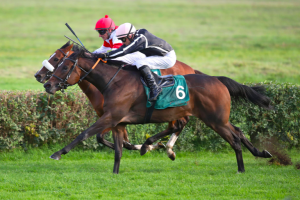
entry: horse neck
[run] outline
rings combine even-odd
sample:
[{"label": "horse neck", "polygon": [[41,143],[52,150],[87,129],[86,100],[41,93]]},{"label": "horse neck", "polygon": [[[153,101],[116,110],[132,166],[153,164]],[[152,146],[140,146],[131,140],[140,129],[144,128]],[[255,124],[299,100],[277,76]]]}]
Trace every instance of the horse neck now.
[{"label": "horse neck", "polygon": [[[97,65],[85,79],[86,80],[94,85],[98,90],[102,92],[106,86],[107,84],[114,75],[117,72],[118,68],[112,66],[104,63],[103,62],[99,62]],[[80,66],[87,71],[88,71],[94,66],[95,62],[85,58],[80,58],[78,62],[79,66]]]},{"label": "horse neck", "polygon": [[92,84],[86,80],[81,81],[83,82],[78,83],[79,86],[85,95],[87,96],[93,107],[97,113],[99,117],[103,114],[103,110],[101,109],[99,109],[103,107],[103,105],[104,101],[103,96],[99,90]]},{"label": "horse neck", "polygon": [[79,83],[78,84],[78,85],[84,94],[85,93],[88,97],[87,93],[88,94],[91,84],[91,83],[85,80],[84,80]]}]

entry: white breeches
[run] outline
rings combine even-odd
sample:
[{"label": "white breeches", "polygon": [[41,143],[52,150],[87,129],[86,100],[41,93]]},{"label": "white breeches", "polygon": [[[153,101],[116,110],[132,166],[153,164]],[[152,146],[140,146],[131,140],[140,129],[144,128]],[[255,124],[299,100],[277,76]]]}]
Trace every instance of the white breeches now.
[{"label": "white breeches", "polygon": [[146,57],[143,53],[137,52],[132,53],[119,57],[112,59],[113,60],[117,60],[122,61],[131,65],[133,65],[137,66],[138,70],[141,66],[145,65],[149,66],[150,69],[165,69],[170,68],[175,65],[176,61],[176,55],[174,50],[172,50],[164,56],[152,56]]}]

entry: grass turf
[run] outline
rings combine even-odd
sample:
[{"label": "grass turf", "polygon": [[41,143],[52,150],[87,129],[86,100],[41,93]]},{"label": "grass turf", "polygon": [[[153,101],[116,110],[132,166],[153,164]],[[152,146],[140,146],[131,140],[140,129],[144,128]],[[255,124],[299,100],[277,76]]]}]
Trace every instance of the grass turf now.
[{"label": "grass turf", "polygon": [[300,48],[300,33],[299,16],[300,2],[296,0],[245,0],[237,1],[233,0],[223,1],[218,0],[184,1],[177,0],[173,1],[160,0],[148,1],[121,0],[101,1],[95,0],[85,1],[81,0],[75,2],[70,0],[60,1],[50,1],[26,0],[22,1],[12,0],[2,0],[0,10],[0,21],[1,25],[0,38],[0,81],[0,89],[12,90],[43,89],[41,84],[34,81],[33,74],[42,67],[41,62],[47,58],[58,48],[65,44],[67,40],[63,35],[75,38],[65,26],[67,21],[90,52],[100,47],[103,42],[93,29],[96,21],[106,14],[113,18],[117,25],[127,22],[133,23],[137,29],[144,28],[169,42],[177,52],[177,59],[186,63],[192,67],[211,75],[223,75],[234,79],[239,82],[261,82],[267,80],[300,84],[300,62],[299,58]]},{"label": "grass turf", "polygon": [[[242,174],[236,174],[237,166],[234,152],[213,153],[209,152],[177,153],[177,157],[174,162],[168,159],[165,153],[148,153],[142,157],[136,152],[125,151],[122,158],[119,176],[112,174],[114,156],[113,152],[103,152],[75,150],[64,156],[59,162],[48,158],[53,152],[62,147],[31,149],[26,152],[17,149],[12,152],[0,153],[0,199],[128,199],[300,199],[299,180],[300,171],[293,166],[287,166],[267,165],[267,159],[257,159],[248,152],[243,152],[246,172]],[[293,162],[300,159],[298,151],[290,152]]]}]

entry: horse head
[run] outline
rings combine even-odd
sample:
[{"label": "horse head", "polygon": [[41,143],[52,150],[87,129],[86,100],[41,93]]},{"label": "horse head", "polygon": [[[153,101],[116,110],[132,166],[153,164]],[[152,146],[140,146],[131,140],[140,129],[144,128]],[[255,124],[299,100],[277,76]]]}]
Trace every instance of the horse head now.
[{"label": "horse head", "polygon": [[58,66],[63,60],[65,58],[73,52],[71,50],[73,46],[74,45],[69,43],[71,42],[69,40],[68,42],[59,49],[58,49],[52,54],[48,60],[44,60],[43,63],[43,67],[34,75],[37,81],[41,83],[45,83],[51,76]]},{"label": "horse head", "polygon": [[76,48],[75,47],[74,45],[74,52],[68,57],[64,59],[63,60],[58,66],[51,77],[50,78],[44,85],[44,87],[48,93],[53,94],[57,91],[60,90],[63,92],[68,86],[74,85],[77,83],[82,81],[82,80],[85,76],[83,75],[87,74],[86,70],[79,66],[78,61],[80,57],[87,57],[83,54],[86,52],[82,49]]}]

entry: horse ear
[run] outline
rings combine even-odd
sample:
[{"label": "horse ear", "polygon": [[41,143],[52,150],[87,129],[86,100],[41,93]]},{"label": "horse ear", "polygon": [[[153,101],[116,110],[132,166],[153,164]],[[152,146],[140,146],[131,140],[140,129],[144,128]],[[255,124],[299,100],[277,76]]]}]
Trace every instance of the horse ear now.
[{"label": "horse ear", "polygon": [[67,43],[63,45],[60,49],[63,49],[69,46],[70,46],[70,41],[67,42]]},{"label": "horse ear", "polygon": [[[73,47],[74,44],[70,44],[72,45],[68,44],[70,45],[67,47],[67,49],[69,52]],[[68,42],[70,43],[70,41]]]}]

